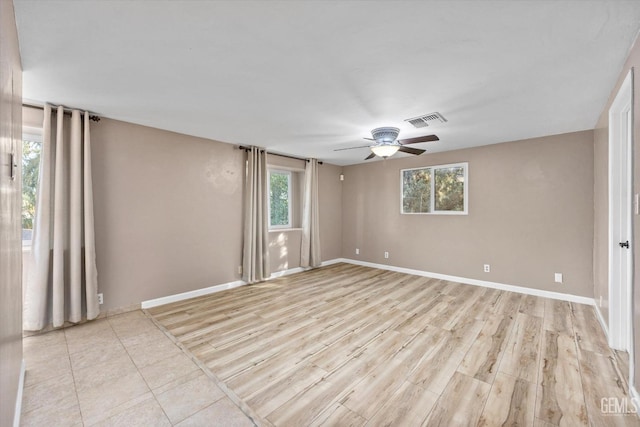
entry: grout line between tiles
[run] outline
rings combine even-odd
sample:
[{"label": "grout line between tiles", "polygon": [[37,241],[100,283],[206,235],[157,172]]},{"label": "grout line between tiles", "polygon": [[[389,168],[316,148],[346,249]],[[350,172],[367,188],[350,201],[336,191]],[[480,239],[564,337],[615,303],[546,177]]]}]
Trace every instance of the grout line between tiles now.
[{"label": "grout line between tiles", "polygon": [[140,311],[142,311],[154,324],[160,330],[190,358],[220,389],[225,394],[255,425],[272,427],[273,425],[268,421],[259,416],[255,411],[234,393],[228,386],[209,370],[207,366],[198,359],[145,309]]}]

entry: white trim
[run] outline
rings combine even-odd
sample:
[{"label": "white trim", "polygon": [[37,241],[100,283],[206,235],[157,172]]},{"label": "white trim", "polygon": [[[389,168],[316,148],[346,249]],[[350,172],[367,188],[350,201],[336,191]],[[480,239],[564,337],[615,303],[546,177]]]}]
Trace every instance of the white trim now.
[{"label": "white trim", "polygon": [[[629,352],[630,360],[633,356],[633,309],[632,305],[633,261],[633,223],[632,219],[633,169],[632,159],[633,137],[633,70],[629,70],[609,110],[609,152],[608,173],[609,189],[608,214],[609,218],[608,231],[608,257],[609,261],[608,278],[609,306],[609,345],[613,348]],[[620,249],[617,242],[630,241],[632,246],[627,250]],[[628,203],[628,209],[621,211],[620,207],[624,202]],[[633,365],[629,363],[630,373],[633,373]],[[627,124],[626,128],[622,128],[621,124]],[[622,189],[626,190],[625,194],[621,194]],[[626,176],[621,175],[625,169]]]},{"label": "white trim", "polygon": [[327,266],[343,262],[346,262],[346,260],[342,258],[335,258],[335,259],[324,261],[321,263],[321,267]]},{"label": "white trim", "polygon": [[300,228],[272,228],[267,231],[270,233],[277,233],[286,232],[297,231],[301,231],[304,229]]},{"label": "white trim", "polygon": [[[457,282],[472,285],[513,292],[590,305],[595,306],[595,302],[593,298],[536,289],[513,285],[448,275],[369,262],[344,258],[336,258],[331,260],[323,261],[320,266],[327,266],[342,262],[352,264],[409,274]],[[141,308],[146,309],[183,300],[239,287],[248,284],[242,280],[223,284],[145,301],[141,302]],[[309,270],[309,268],[297,267],[272,273],[269,280]]]},{"label": "white trim", "polygon": [[307,268],[297,267],[289,269],[277,271],[272,273],[271,274],[268,280],[270,280],[288,275],[298,273],[307,270]]},{"label": "white trim", "polygon": [[[247,282],[241,280],[222,284],[221,284],[186,292],[158,298],[141,302],[140,309],[147,309],[196,297],[210,294],[247,285]],[[309,270],[310,268],[295,267],[290,269],[278,271],[271,274],[268,280],[271,280],[276,278]],[[343,261],[340,259],[335,259],[322,262],[321,266],[325,266],[337,263]]]},{"label": "white trim", "polygon": [[499,283],[442,274],[412,269],[368,262],[350,259],[342,258],[335,262],[341,262],[381,269],[403,273],[451,281],[466,284],[513,292],[571,302],[595,306],[595,300],[592,298],[581,296],[542,290],[520,286]]},{"label": "white trim", "polygon": [[23,396],[24,384],[25,377],[26,373],[26,364],[24,359],[22,359],[18,386],[15,405],[14,412],[14,418],[13,427],[19,427],[20,425],[21,413]]},{"label": "white trim", "polygon": [[230,282],[209,287],[167,296],[141,302],[141,309],[145,309],[180,301],[196,297],[210,294],[242,286],[248,284],[245,282],[240,280],[238,281]]}]

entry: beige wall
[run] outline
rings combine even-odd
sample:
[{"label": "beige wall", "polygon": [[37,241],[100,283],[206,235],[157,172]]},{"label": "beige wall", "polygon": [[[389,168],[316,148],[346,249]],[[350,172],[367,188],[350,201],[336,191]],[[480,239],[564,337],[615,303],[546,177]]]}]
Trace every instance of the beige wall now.
[{"label": "beige wall", "polygon": [[[242,198],[245,164],[243,151],[232,145],[103,118],[100,122],[91,125],[96,236],[99,289],[104,295],[102,310],[127,307],[142,301],[238,280],[242,249]],[[320,218],[323,242],[323,260],[340,257],[341,230],[340,225],[341,199],[339,175],[341,168],[325,164],[320,167],[320,198],[331,202],[322,205]],[[299,267],[300,229],[287,232],[272,233],[271,251],[273,271]],[[304,162],[270,155],[270,163],[304,170]]]},{"label": "beige wall", "polygon": [[242,236],[242,190],[244,169],[243,152],[231,145],[113,120],[103,119],[91,127],[97,262],[99,289],[104,295],[103,309],[124,307],[146,300],[239,280],[237,269],[241,262]]},{"label": "beige wall", "polygon": [[19,172],[13,182],[10,178],[9,156],[13,151],[20,159],[21,149],[21,108],[22,70],[12,0],[1,0],[0,5],[0,426],[13,426],[16,400],[22,361],[22,293],[21,270],[21,176]]},{"label": "beige wall", "polygon": [[[637,39],[631,50],[607,103],[604,107],[597,123],[595,131],[594,168],[596,172],[594,187],[595,210],[594,235],[594,292],[597,300],[601,294],[605,303],[601,308],[605,321],[608,321],[608,250],[608,120],[609,109],[623,81],[630,69],[634,68],[634,177],[634,194],[640,193],[640,82],[638,72],[640,65],[640,43]],[[640,251],[637,246],[640,241],[640,218],[635,214],[633,218],[634,235],[631,244],[634,250],[634,325],[640,325],[640,278],[635,266],[640,265]],[[635,352],[635,383],[636,389],[640,389],[640,327],[636,327],[634,332]]]},{"label": "beige wall", "polygon": [[[344,168],[345,179],[343,191],[343,257],[456,276],[592,297],[593,199],[593,131],[573,133],[492,145],[477,148],[378,161]],[[400,215],[400,169],[469,161],[469,215]],[[564,284],[553,283],[555,272],[564,274]],[[491,265],[491,273],[483,273],[483,263]],[[384,251],[391,253],[388,260],[383,258]],[[355,248],[360,248],[360,255],[355,255]]]}]

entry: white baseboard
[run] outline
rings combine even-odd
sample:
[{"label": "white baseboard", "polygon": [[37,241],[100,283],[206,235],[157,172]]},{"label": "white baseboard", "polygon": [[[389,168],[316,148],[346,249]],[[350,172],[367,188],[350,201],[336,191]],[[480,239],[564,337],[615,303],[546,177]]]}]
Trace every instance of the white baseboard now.
[{"label": "white baseboard", "polygon": [[[140,309],[147,309],[196,297],[210,294],[246,285],[248,283],[241,280],[235,281],[186,292],[167,296],[141,302]],[[271,274],[268,280],[271,280],[280,277],[308,270],[309,268],[296,267],[290,269],[278,271]],[[341,262],[341,258],[322,262],[321,266],[329,265]]]},{"label": "white baseboard", "polygon": [[300,267],[295,267],[297,268],[293,268],[272,273],[271,274],[268,280],[270,280],[288,275],[297,273],[305,271],[307,269]]},{"label": "white baseboard", "polygon": [[21,410],[23,397],[24,384],[26,372],[26,364],[24,359],[22,359],[18,386],[15,405],[14,414],[14,418],[13,427],[20,427],[21,414]]},{"label": "white baseboard", "polygon": [[235,288],[246,284],[246,282],[239,280],[241,281],[235,281],[209,287],[186,292],[182,293],[154,299],[141,302],[141,308],[144,309],[152,308],[158,306],[180,301],[221,291]]},{"label": "white baseboard", "polygon": [[448,275],[394,266],[374,263],[344,258],[331,261],[337,262],[341,262],[381,269],[403,273],[451,281],[466,284],[531,295],[595,306],[595,300],[592,298],[531,288],[481,280]]},{"label": "white baseboard", "polygon": [[[322,262],[321,266],[326,266],[342,262],[403,273],[427,277],[496,289],[566,301],[573,302],[595,306],[595,302],[593,298],[541,290],[537,289],[467,278],[393,266],[362,261],[345,258],[338,258]],[[240,280],[182,293],[141,302],[141,308],[145,309],[214,293],[242,286],[248,284]],[[307,268],[297,267],[272,273],[269,280],[308,270]]]}]

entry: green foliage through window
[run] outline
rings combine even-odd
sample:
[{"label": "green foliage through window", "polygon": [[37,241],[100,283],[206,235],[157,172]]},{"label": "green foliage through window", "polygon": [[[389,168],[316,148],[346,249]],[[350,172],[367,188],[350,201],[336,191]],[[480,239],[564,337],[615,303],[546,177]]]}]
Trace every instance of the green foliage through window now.
[{"label": "green foliage through window", "polygon": [[36,141],[24,140],[23,143],[22,168],[22,183],[23,187],[22,196],[22,217],[23,239],[31,240],[31,232],[33,225],[35,215],[36,195],[38,183],[39,165],[40,161],[41,149],[42,144]]},{"label": "green foliage through window", "polygon": [[429,167],[425,168],[407,169],[401,171],[402,187],[402,213],[466,213],[465,196],[465,185],[467,164],[461,164]]},{"label": "green foliage through window", "polygon": [[403,212],[408,213],[426,213],[430,212],[431,184],[431,173],[430,169],[415,169],[403,171]]},{"label": "green foliage through window", "polygon": [[285,227],[290,226],[290,203],[291,173],[282,171],[269,171],[269,188],[270,218],[270,227]]}]

